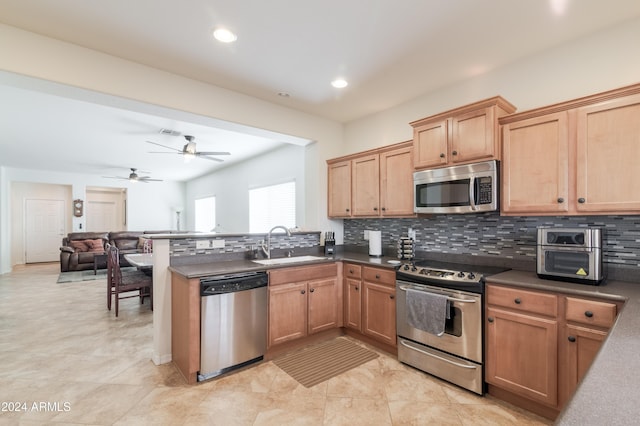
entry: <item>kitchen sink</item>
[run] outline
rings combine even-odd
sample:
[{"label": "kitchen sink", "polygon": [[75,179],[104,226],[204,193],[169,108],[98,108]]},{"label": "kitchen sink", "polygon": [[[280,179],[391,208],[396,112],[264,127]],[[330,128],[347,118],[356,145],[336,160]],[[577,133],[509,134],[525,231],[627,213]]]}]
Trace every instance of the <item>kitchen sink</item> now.
[{"label": "kitchen sink", "polygon": [[326,257],[307,255],[302,256],[288,257],[282,258],[278,258],[258,260],[252,260],[252,262],[258,263],[264,265],[276,265],[296,263],[313,261],[320,260],[325,260]]}]

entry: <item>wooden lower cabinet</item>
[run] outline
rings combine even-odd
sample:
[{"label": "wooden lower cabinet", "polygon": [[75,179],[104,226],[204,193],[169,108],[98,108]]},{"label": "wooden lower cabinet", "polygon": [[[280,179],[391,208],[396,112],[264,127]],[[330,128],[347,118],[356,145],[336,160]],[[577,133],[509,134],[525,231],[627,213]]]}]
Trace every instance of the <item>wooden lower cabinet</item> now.
[{"label": "wooden lower cabinet", "polygon": [[392,346],[396,346],[396,318],[395,287],[383,284],[378,284],[364,281],[363,285],[362,302],[363,309],[362,320],[362,333],[368,335],[381,342]]},{"label": "wooden lower cabinet", "polygon": [[547,318],[489,307],[487,310],[486,345],[487,354],[486,377],[487,382],[539,402],[552,406],[557,405],[557,321],[552,318]]},{"label": "wooden lower cabinet", "polygon": [[340,327],[340,316],[341,298],[338,290],[337,265],[333,263],[324,265],[287,268],[269,271],[269,312],[268,343],[269,347],[332,328]]},{"label": "wooden lower cabinet", "polygon": [[343,268],[345,296],[345,327],[370,338],[374,341],[394,348],[397,346],[396,339],[395,270],[365,266],[349,263],[345,263]]},{"label": "wooden lower cabinet", "polygon": [[485,380],[489,385],[489,393],[504,399],[543,416],[554,419],[568,401],[595,358],[623,302],[585,299],[552,292],[536,291],[487,283],[486,290],[486,320],[485,337],[486,363]]}]

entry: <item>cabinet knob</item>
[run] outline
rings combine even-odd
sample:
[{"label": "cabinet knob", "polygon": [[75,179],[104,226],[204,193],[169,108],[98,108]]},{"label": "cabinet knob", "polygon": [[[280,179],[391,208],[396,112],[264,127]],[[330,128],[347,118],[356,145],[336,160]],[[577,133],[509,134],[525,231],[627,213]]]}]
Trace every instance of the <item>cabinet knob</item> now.
[{"label": "cabinet knob", "polygon": [[564,203],[564,198],[560,197],[557,199],[558,204],[559,203]]},{"label": "cabinet knob", "polygon": [[376,207],[374,207],[373,210],[376,211],[379,209]]},{"label": "cabinet knob", "polygon": [[581,203],[581,204],[586,202],[585,198],[578,198],[578,202]]},{"label": "cabinet knob", "polygon": [[357,287],[356,285],[355,290],[358,291],[359,289],[358,285]]},{"label": "cabinet knob", "polygon": [[589,311],[585,311],[585,313],[584,313],[586,317],[590,318],[593,317],[593,312]]},{"label": "cabinet knob", "polygon": [[441,158],[445,158],[445,154],[443,153],[442,153],[438,156]]},{"label": "cabinet knob", "polygon": [[393,299],[396,297],[393,295],[388,296],[391,298],[389,299]]},{"label": "cabinet knob", "polygon": [[351,210],[348,208],[347,207],[346,212],[349,212]]},{"label": "cabinet knob", "polygon": [[349,273],[352,274],[354,273],[354,270],[353,269],[349,269]]},{"label": "cabinet knob", "polygon": [[513,301],[517,304],[521,304],[521,302],[522,302],[520,298],[517,298]]},{"label": "cabinet knob", "polygon": [[312,294],[314,292],[314,288],[312,288],[309,290]]},{"label": "cabinet knob", "polygon": [[386,208],[384,207],[381,208],[382,211],[386,211]]},{"label": "cabinet knob", "polygon": [[376,274],[375,277],[376,279],[380,279],[380,275],[378,274]]},{"label": "cabinet knob", "polygon": [[568,336],[568,341],[573,343],[574,342],[576,341],[576,337],[574,336]]},{"label": "cabinet knob", "polygon": [[458,155],[458,153],[455,149],[453,152],[452,150],[452,155]]},{"label": "cabinet knob", "polygon": [[489,323],[493,323],[494,322],[494,318],[492,317],[488,317],[488,321]]},{"label": "cabinet knob", "polygon": [[301,290],[301,294],[305,294],[307,292],[305,290]]}]

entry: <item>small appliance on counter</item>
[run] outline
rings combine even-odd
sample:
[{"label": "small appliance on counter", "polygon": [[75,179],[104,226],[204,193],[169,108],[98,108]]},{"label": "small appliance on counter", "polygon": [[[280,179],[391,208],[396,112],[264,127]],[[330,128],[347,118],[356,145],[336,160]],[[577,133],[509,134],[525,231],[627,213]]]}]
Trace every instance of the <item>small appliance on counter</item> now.
[{"label": "small appliance on counter", "polygon": [[589,227],[581,228],[567,228],[537,227],[537,274],[539,278],[574,282],[583,284],[598,285],[605,277],[602,258],[602,229]]},{"label": "small appliance on counter", "polygon": [[414,239],[407,237],[401,237],[398,242],[398,246],[397,251],[398,255],[398,259],[405,260],[412,260],[415,256]]},{"label": "small appliance on counter", "polygon": [[333,232],[325,232],[324,244],[324,254],[327,255],[331,256],[335,254],[335,233]]},{"label": "small appliance on counter", "polygon": [[375,231],[371,230],[369,233],[369,256],[373,256],[378,257],[382,256],[381,231]]}]

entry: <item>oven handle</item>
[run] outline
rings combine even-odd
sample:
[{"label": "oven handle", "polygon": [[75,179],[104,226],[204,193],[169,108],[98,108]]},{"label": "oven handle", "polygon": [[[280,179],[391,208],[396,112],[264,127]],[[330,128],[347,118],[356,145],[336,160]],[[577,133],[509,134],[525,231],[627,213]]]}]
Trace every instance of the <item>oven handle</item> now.
[{"label": "oven handle", "polygon": [[404,346],[410,349],[414,350],[423,354],[429,356],[454,365],[461,368],[472,369],[476,369],[477,366],[457,363],[447,359],[431,353],[422,350],[414,347],[409,344],[404,340],[400,338],[400,343]]},{"label": "oven handle", "polygon": [[[447,299],[452,302],[467,303],[476,303],[476,299],[464,299],[447,296]],[[411,290],[424,292],[427,293],[436,294],[438,293],[434,293],[414,288]],[[400,289],[405,291],[410,288],[401,285],[397,287],[401,288]]]}]

